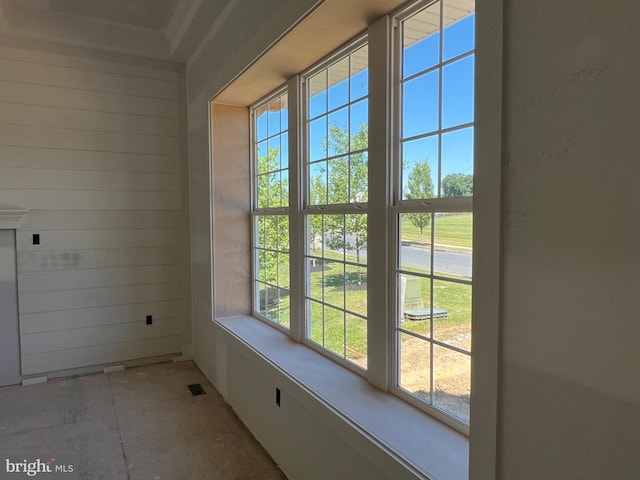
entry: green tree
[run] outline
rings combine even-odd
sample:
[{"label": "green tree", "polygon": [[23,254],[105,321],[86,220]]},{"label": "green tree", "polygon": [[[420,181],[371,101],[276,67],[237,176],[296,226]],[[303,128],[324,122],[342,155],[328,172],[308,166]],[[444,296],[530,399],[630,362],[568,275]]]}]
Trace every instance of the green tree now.
[{"label": "green tree", "polygon": [[[429,163],[426,159],[416,163],[409,174],[405,194],[406,199],[424,199],[433,198],[434,194],[434,190]],[[420,230],[420,243],[424,244],[423,233],[425,228],[429,226],[431,219],[431,213],[418,213],[414,212],[405,214],[405,216],[414,226]]]},{"label": "green tree", "polygon": [[[289,248],[288,215],[257,215],[257,221],[258,271],[260,280],[274,285],[283,286],[282,282],[278,281],[280,269],[288,264],[288,255],[278,252],[288,252]],[[256,165],[257,169],[256,190],[258,208],[273,208],[288,206],[288,182],[286,171],[280,171],[280,161],[279,148],[268,147],[267,151],[262,155],[258,152]]]},{"label": "green tree", "polygon": [[442,181],[443,197],[454,197],[473,196],[473,174],[454,173],[452,174],[447,174]]},{"label": "green tree", "polygon": [[[368,131],[366,123],[362,123],[357,131],[350,136],[346,128],[341,128],[336,124],[330,125],[326,146],[331,158],[327,163],[327,168],[310,177],[310,199],[312,204],[321,205],[329,205],[368,202]],[[319,235],[324,235],[324,241],[330,249],[342,250],[343,246],[348,251],[354,251],[359,264],[362,250],[366,249],[367,241],[367,217],[363,214],[348,214],[346,215],[324,215],[324,225],[322,225],[322,215],[312,215],[309,223],[311,242]]]},{"label": "green tree", "polygon": [[281,170],[280,165],[280,151],[279,147],[268,147],[266,152],[263,153],[258,150],[257,155],[257,204],[258,208],[266,208],[283,207],[288,206],[288,180],[286,174],[286,170]]}]

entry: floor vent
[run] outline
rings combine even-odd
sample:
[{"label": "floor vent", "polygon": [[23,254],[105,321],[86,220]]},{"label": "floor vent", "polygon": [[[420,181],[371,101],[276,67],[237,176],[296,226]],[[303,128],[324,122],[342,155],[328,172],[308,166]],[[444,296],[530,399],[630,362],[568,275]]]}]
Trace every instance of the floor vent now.
[{"label": "floor vent", "polygon": [[190,384],[192,385],[188,385],[188,387],[191,392],[193,396],[201,395],[206,393],[205,391],[200,384]]}]

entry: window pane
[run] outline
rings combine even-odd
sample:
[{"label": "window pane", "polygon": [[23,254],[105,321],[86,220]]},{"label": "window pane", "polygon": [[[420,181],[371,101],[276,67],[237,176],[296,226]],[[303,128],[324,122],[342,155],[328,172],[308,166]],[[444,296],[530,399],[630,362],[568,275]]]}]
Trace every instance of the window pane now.
[{"label": "window pane", "polygon": [[274,169],[274,165],[272,164],[270,165],[268,154],[268,144],[266,140],[257,144],[256,149],[256,163],[257,161],[256,172],[259,174],[265,173]]},{"label": "window pane", "polygon": [[271,292],[269,291],[269,287],[263,283],[259,282],[256,282],[256,290],[258,299],[257,306],[257,311],[264,315],[268,309],[268,305],[273,301],[269,297]]},{"label": "window pane", "polygon": [[267,175],[269,183],[269,191],[268,208],[276,208],[281,206],[282,193],[282,189],[280,172],[275,172]]},{"label": "window pane", "polygon": [[440,25],[440,2],[437,2],[403,22],[403,79],[437,65],[439,59],[440,37],[439,33]]},{"label": "window pane", "polygon": [[349,58],[347,57],[332,65],[328,70],[328,83],[329,87],[328,94],[328,106],[329,110],[332,110],[348,103],[349,99],[349,84],[348,80],[349,76]]},{"label": "window pane", "polygon": [[468,279],[472,278],[472,241],[473,217],[471,213],[451,213],[436,215],[435,220],[434,231],[436,248],[434,252],[434,272],[441,276],[449,276]]},{"label": "window pane", "polygon": [[328,189],[329,189],[328,204],[339,204],[348,203],[349,173],[349,165],[348,156],[344,156],[329,160]]},{"label": "window pane", "polygon": [[459,418],[465,422],[469,422],[471,363],[470,356],[453,351],[436,345],[434,349],[434,386],[433,405]]},{"label": "window pane", "polygon": [[367,214],[351,214],[345,216],[345,228],[346,232],[345,243],[345,247],[346,253],[356,257],[351,260],[361,264],[366,264],[367,227]]},{"label": "window pane", "polygon": [[289,243],[288,217],[284,215],[261,215],[256,217],[254,225],[256,229],[256,243],[254,253],[254,277],[257,281],[255,289],[256,294],[255,307],[256,311],[268,319],[280,324],[288,326],[290,305],[289,299],[290,271],[288,248],[289,250]]},{"label": "window pane", "polygon": [[321,256],[323,251],[323,215],[309,215],[307,218],[306,228],[307,234],[307,255]]},{"label": "window pane", "polygon": [[431,402],[431,345],[429,342],[404,333],[398,333],[398,360],[400,367],[398,373],[398,385],[409,392],[427,402]]},{"label": "window pane", "polygon": [[360,152],[350,156],[349,175],[349,179],[350,183],[349,188],[349,201],[353,203],[363,203],[368,201],[368,152]]},{"label": "window pane", "polygon": [[350,147],[351,151],[368,149],[368,100],[366,99],[358,102],[350,106],[350,133],[351,137],[350,142]]},{"label": "window pane", "polygon": [[443,343],[454,346],[469,352],[471,351],[471,286],[458,283],[434,280],[434,307],[433,311],[434,323],[433,330],[435,339]]},{"label": "window pane", "polygon": [[403,87],[403,96],[402,137],[406,138],[418,135],[432,132],[437,130],[439,126],[439,72],[436,70],[413,79],[405,83]]},{"label": "window pane", "polygon": [[367,369],[367,323],[366,319],[354,315],[346,314],[345,324],[346,334],[346,351],[347,359],[363,368]]},{"label": "window pane", "polygon": [[325,268],[325,263],[323,260],[315,258],[307,258],[306,263],[307,278],[310,280],[307,284],[307,296],[318,301],[322,301],[323,297],[323,289],[324,277],[323,272]]},{"label": "window pane", "polygon": [[257,110],[255,114],[256,124],[256,140],[259,141],[264,140],[267,136],[267,107],[265,106]]},{"label": "window pane", "polygon": [[263,216],[258,218],[262,229],[262,235],[259,239],[258,247],[260,248],[272,250],[277,250],[279,245],[278,230],[278,216]]},{"label": "window pane", "polygon": [[278,289],[278,295],[279,297],[277,311],[277,323],[287,328],[290,328],[290,298],[289,290],[282,289]]},{"label": "window pane", "polygon": [[339,262],[334,262],[327,260],[324,261],[323,292],[323,301],[327,304],[343,309],[345,304],[344,285],[344,264]]},{"label": "window pane", "polygon": [[472,122],[474,117],[474,56],[467,56],[467,57],[445,66],[442,72],[443,77],[442,120],[442,128],[448,128],[463,124]]},{"label": "window pane", "polygon": [[368,95],[368,44],[355,51],[350,57],[351,63],[350,96],[351,102]]},{"label": "window pane", "polygon": [[329,306],[325,306],[324,311],[324,333],[325,331],[324,345],[326,348],[343,357],[345,356],[345,330],[344,326],[345,322],[345,314],[343,310],[334,308]]},{"label": "window pane", "polygon": [[400,274],[398,279],[399,287],[399,299],[398,304],[400,310],[399,321],[403,329],[411,331],[426,337],[431,337],[431,279],[422,277],[405,274]]},{"label": "window pane", "polygon": [[402,146],[402,189],[403,199],[422,199],[433,198],[437,189],[438,175],[438,136],[430,136],[410,141],[404,142]]},{"label": "window pane", "polygon": [[327,157],[327,116],[323,116],[313,121],[309,124],[309,160],[312,161],[323,159]]},{"label": "window pane", "polygon": [[279,237],[278,248],[280,251],[287,252],[289,251],[289,220],[288,216],[284,215],[278,215],[278,221]]},{"label": "window pane", "polygon": [[400,214],[400,244],[399,253],[400,257],[399,265],[402,270],[407,270],[414,271],[425,274],[430,274],[431,272],[432,214],[427,212],[418,212],[414,213]]},{"label": "window pane", "polygon": [[307,300],[307,317],[309,320],[309,338],[320,345],[324,345],[324,324],[323,320],[324,316],[324,308],[322,304],[317,302]]},{"label": "window pane", "polygon": [[367,267],[361,266],[347,265],[345,269],[344,282],[344,286],[346,293],[346,309],[352,312],[367,317]]},{"label": "window pane", "polygon": [[278,135],[271,138],[267,141],[267,158],[263,161],[267,162],[267,171],[275,171],[280,169],[281,163],[281,159],[280,136]]},{"label": "window pane", "polygon": [[470,0],[458,1],[446,0],[444,6],[444,19],[445,25],[443,43],[443,55],[445,61],[467,52],[474,48],[475,29],[475,0]]},{"label": "window pane", "polygon": [[277,283],[279,287],[284,287],[288,289],[290,285],[289,264],[289,260],[290,256],[286,253],[278,253],[278,268],[277,272],[278,274]]},{"label": "window pane", "polygon": [[327,109],[327,71],[323,71],[308,80],[309,90],[309,117],[313,118],[319,115],[326,113]]},{"label": "window pane", "polygon": [[322,240],[323,238],[323,256],[326,258],[335,259],[340,261],[344,261],[345,249],[345,219],[344,215],[322,215],[323,229]]},{"label": "window pane", "polygon": [[328,172],[327,161],[323,162],[319,162],[309,165],[310,179],[310,198],[309,200],[311,205],[322,205],[327,204],[327,176]]},{"label": "window pane", "polygon": [[270,174],[266,174],[262,175],[259,175],[256,180],[257,196],[257,208],[267,208],[269,204],[269,178]]},{"label": "window pane", "polygon": [[256,311],[267,319],[273,322],[289,328],[289,319],[290,313],[289,298],[289,294],[288,290],[277,288],[263,284],[257,283],[258,307]]},{"label": "window pane", "polygon": [[268,125],[267,129],[269,137],[281,132],[281,102],[280,98],[277,98],[268,104]]},{"label": "window pane", "polygon": [[284,170],[280,172],[280,189],[281,195],[280,202],[280,206],[284,207],[288,206],[289,202],[289,185],[288,170]]},{"label": "window pane", "polygon": [[473,174],[473,168],[474,130],[472,126],[464,129],[449,132],[442,135],[442,158],[441,163],[442,167],[441,196],[446,197],[472,196]]},{"label": "window pane", "polygon": [[263,258],[262,267],[258,279],[270,284],[277,285],[278,254],[277,252],[269,251],[259,251]]},{"label": "window pane", "polygon": [[328,156],[331,156],[343,154],[349,151],[349,108],[343,108],[328,115],[329,137],[327,142],[328,146]]}]

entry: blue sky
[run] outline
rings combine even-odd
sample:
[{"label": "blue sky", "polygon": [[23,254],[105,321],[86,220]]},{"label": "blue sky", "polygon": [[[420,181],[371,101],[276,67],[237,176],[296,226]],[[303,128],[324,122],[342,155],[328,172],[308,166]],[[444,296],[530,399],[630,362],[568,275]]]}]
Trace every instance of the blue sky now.
[{"label": "blue sky", "polygon": [[[407,47],[404,52],[403,67],[403,91],[402,140],[417,136],[422,138],[402,142],[403,185],[414,163],[427,159],[430,165],[434,187],[438,177],[442,178],[451,173],[473,173],[473,127],[448,132],[441,135],[441,172],[438,172],[438,136],[434,134],[441,122],[442,129],[453,128],[473,121],[474,55],[470,55],[442,67],[442,119],[439,118],[439,69],[426,72],[438,63],[440,46],[440,33],[438,32]],[[349,123],[352,134],[357,131],[361,123],[367,123],[368,102],[366,96],[368,92],[368,70],[363,70],[349,79],[339,82],[327,89],[324,76],[315,77],[310,81],[319,82],[319,87],[325,89],[309,99],[309,116],[313,119],[309,125],[310,161],[312,162],[343,153],[327,146],[327,125],[336,124],[345,130]],[[446,28],[443,33],[442,44],[443,61],[447,61],[469,51],[474,48],[475,14],[471,14]],[[286,110],[279,112],[271,112],[258,118],[257,132],[258,140],[286,129]],[[269,141],[269,146],[276,146],[277,137]]]},{"label": "blue sky", "polygon": [[[430,164],[434,188],[437,184],[438,174],[442,178],[451,173],[473,173],[473,127],[448,132],[441,135],[441,153],[439,149],[437,135],[429,135],[437,129],[440,121],[443,129],[455,127],[473,121],[474,55],[467,56],[442,68],[442,119],[439,118],[439,69],[427,71],[439,62],[440,33],[436,33],[405,49],[403,61],[403,79],[408,79],[403,85],[402,139],[408,139],[415,136],[426,135],[420,138],[402,142],[403,186],[415,162],[427,160]],[[451,25],[444,30],[442,42],[443,61],[447,61],[469,51],[474,48],[475,23],[475,13]],[[441,154],[441,172],[438,172],[438,154]]]}]

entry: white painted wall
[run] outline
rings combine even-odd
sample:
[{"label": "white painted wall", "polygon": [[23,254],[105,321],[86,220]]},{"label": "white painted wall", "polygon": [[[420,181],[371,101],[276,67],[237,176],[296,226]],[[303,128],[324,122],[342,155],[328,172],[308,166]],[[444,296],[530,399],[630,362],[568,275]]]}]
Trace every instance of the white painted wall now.
[{"label": "white painted wall", "polygon": [[[212,197],[216,192],[211,192],[210,147],[209,101],[227,85],[315,4],[316,0],[271,0],[255,2],[250,9],[244,8],[238,3],[223,25],[214,24],[205,40],[187,66],[189,171],[190,187],[190,230],[193,340],[194,358],[202,370],[213,383],[217,384],[216,361],[216,339],[213,322],[212,295],[212,279],[214,267],[211,257],[212,248],[225,249],[225,245],[212,245],[211,229]],[[249,260],[247,252],[225,259],[229,265],[238,264],[247,269]],[[249,188],[247,184],[245,203],[238,207],[246,211],[249,204]],[[244,306],[242,311],[225,310],[227,314],[243,313],[247,310]]]},{"label": "white painted wall", "polygon": [[[517,0],[505,3],[505,40],[504,93],[505,201],[504,260],[502,303],[497,475],[501,480],[640,478],[640,458],[635,450],[640,441],[640,385],[638,379],[640,323],[638,319],[639,301],[640,229],[637,224],[637,206],[640,202],[637,125],[640,101],[636,83],[640,50],[636,26],[640,5],[622,0],[605,4],[596,0],[534,3]],[[192,221],[191,229],[194,345],[196,362],[237,409],[241,417],[259,437],[269,428],[270,416],[254,416],[244,401],[271,394],[254,371],[274,381],[279,374],[265,362],[261,369],[248,361],[216,334],[211,319],[211,242],[208,203],[211,197],[209,185],[207,100],[243,69],[260,50],[258,38],[264,48],[296,17],[282,14],[277,25],[266,19],[263,30],[254,34],[251,14],[247,19],[244,39],[235,46],[235,56],[205,55],[190,64],[189,119],[191,185]],[[301,416],[295,426],[280,425],[283,450],[294,453],[301,434],[333,446],[343,455],[345,446],[312,415]],[[347,469],[366,463],[354,450]],[[297,464],[297,458],[279,456],[284,466]],[[235,259],[245,265],[249,251]],[[491,32],[492,18],[480,27]],[[471,479],[483,478],[479,472],[471,471]],[[205,47],[215,52],[213,42]]]},{"label": "white painted wall", "polygon": [[[184,103],[184,82],[179,64],[144,61],[78,49],[36,50],[0,44],[0,206],[29,209],[16,234],[21,342],[22,374],[26,376],[175,353],[191,342],[187,308],[183,299],[188,297],[188,251],[185,239],[187,223],[184,153],[179,120]],[[32,234],[40,234],[40,245],[32,245]],[[153,326],[145,325],[145,315],[153,314]]]},{"label": "white painted wall", "polygon": [[639,138],[635,130],[640,118],[640,91],[637,86],[639,47],[637,22],[640,10],[638,2],[614,1],[529,2],[518,0],[506,2],[505,148],[509,161],[506,174],[506,210],[502,379],[499,466],[503,479],[640,479],[640,383],[639,368],[640,308],[640,227],[637,222],[640,190]]}]

